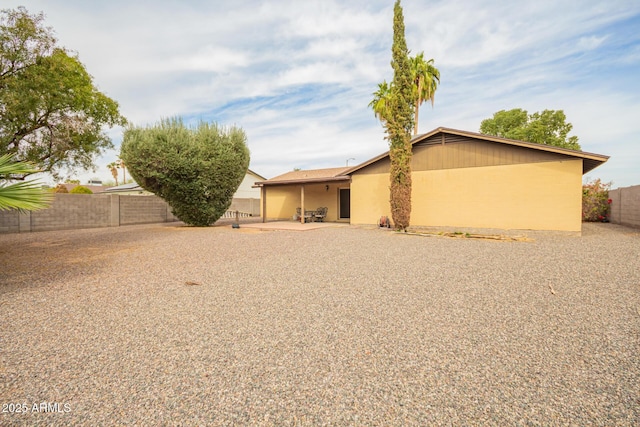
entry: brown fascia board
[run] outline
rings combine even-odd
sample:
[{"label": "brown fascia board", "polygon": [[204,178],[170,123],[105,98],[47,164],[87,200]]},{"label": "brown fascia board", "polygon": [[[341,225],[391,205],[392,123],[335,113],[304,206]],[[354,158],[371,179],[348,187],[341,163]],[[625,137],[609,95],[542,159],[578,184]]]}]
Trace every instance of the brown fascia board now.
[{"label": "brown fascia board", "polygon": [[[414,136],[411,140],[411,146],[438,133],[445,133],[474,138],[489,141],[550,152],[576,157],[586,160],[591,160],[588,167],[583,166],[583,173],[588,172],[608,160],[609,156],[546,145],[498,137],[472,132],[459,130],[443,127],[439,127],[427,133]],[[389,150],[379,155],[343,172],[344,175],[351,175],[352,173],[389,156]],[[599,164],[591,165],[598,162]]]},{"label": "brown fascia board", "polygon": [[346,175],[337,175],[339,176],[331,177],[318,178],[302,179],[286,180],[278,181],[268,181],[255,182],[255,187],[267,186],[284,185],[316,183],[330,182],[343,181],[350,181],[351,177]]},{"label": "brown fascia board", "polygon": [[[583,151],[564,148],[548,145],[510,139],[488,135],[478,133],[447,128],[438,128],[437,131],[480,139],[524,147],[550,152],[578,157],[604,161],[608,160],[609,156],[602,155]],[[433,132],[430,134],[437,133],[438,132]],[[427,138],[419,138],[423,140]]]}]

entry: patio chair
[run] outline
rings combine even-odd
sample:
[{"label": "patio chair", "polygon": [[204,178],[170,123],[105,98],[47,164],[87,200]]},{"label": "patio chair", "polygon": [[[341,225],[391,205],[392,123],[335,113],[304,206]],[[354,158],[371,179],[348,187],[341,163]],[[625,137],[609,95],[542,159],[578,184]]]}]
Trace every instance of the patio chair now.
[{"label": "patio chair", "polygon": [[319,222],[323,222],[326,216],[328,209],[327,207],[319,207],[316,211],[314,215],[315,220]]},{"label": "patio chair", "polygon": [[313,222],[314,218],[314,211],[306,211],[305,209],[304,218],[304,222]]}]

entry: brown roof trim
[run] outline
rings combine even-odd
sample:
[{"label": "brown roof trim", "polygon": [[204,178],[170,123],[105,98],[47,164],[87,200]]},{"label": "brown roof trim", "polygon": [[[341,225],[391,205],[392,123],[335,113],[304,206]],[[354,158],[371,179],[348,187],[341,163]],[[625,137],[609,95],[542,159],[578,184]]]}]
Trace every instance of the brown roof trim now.
[{"label": "brown roof trim", "polygon": [[[436,134],[443,133],[474,138],[482,140],[523,147],[537,150],[565,155],[586,160],[583,163],[583,174],[606,162],[609,158],[609,156],[557,147],[548,145],[521,141],[504,138],[472,132],[443,127],[439,127],[429,132],[424,134],[414,136],[411,141],[412,146]],[[384,158],[390,156],[388,151],[377,156],[347,170],[342,174],[349,175]]]},{"label": "brown roof trim", "polygon": [[[472,132],[440,127],[439,130],[447,133],[460,135],[502,143],[531,148],[543,151],[559,153],[584,158],[590,158],[594,160],[601,160],[606,161],[610,157],[604,155],[576,150],[569,149],[548,145],[510,139]],[[413,144],[419,141],[416,141],[411,143]],[[422,137],[421,140],[426,138]]]},{"label": "brown roof trim", "polygon": [[338,167],[336,168],[312,169],[290,171],[262,182],[256,182],[255,185],[282,185],[289,184],[312,183],[350,180],[350,176],[345,176],[343,172],[349,169],[348,167]]},{"label": "brown roof trim", "polygon": [[352,177],[345,175],[340,175],[333,177],[326,177],[312,178],[300,179],[284,180],[272,181],[268,180],[254,183],[258,187],[265,186],[285,185],[302,184],[307,184],[328,182],[345,181],[350,181]]}]

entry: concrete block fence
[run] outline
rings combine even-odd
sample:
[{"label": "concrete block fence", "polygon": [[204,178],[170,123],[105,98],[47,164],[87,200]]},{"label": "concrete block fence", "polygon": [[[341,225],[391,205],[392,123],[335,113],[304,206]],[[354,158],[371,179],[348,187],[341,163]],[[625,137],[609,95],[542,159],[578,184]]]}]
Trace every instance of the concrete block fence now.
[{"label": "concrete block fence", "polygon": [[228,210],[229,211],[236,211],[249,214],[255,217],[259,217],[260,215],[261,200],[256,198],[234,198]]},{"label": "concrete block fence", "polygon": [[103,227],[114,227],[122,225],[127,225],[176,221],[167,203],[155,196],[119,195],[110,194],[106,195],[98,194],[91,195],[79,194],[56,194],[52,204],[48,209],[20,214],[16,211],[0,211],[0,233],[28,232]]},{"label": "concrete block fence", "polygon": [[609,197],[611,200],[610,222],[618,224],[640,228],[640,185],[635,186],[619,188],[609,191]]}]

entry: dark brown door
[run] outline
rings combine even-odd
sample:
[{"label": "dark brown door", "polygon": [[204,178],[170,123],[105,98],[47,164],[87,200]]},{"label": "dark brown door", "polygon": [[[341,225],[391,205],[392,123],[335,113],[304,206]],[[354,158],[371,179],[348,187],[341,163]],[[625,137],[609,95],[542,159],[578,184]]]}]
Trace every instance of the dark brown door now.
[{"label": "dark brown door", "polygon": [[350,188],[339,189],[339,215],[340,219],[350,219]]}]

